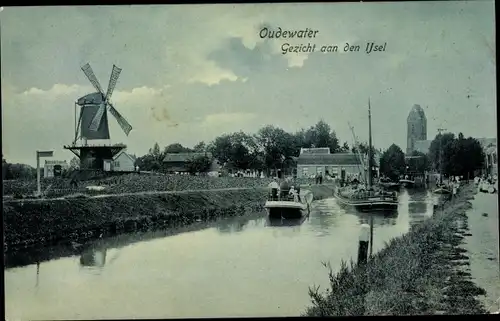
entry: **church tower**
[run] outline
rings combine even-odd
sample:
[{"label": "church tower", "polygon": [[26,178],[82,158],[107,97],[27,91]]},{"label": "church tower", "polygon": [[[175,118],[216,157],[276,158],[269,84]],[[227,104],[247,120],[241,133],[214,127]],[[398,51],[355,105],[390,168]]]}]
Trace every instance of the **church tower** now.
[{"label": "church tower", "polygon": [[427,140],[427,120],[424,111],[420,105],[414,105],[411,110],[408,116],[407,121],[407,147],[406,154],[408,155],[415,150],[415,142],[422,140]]}]

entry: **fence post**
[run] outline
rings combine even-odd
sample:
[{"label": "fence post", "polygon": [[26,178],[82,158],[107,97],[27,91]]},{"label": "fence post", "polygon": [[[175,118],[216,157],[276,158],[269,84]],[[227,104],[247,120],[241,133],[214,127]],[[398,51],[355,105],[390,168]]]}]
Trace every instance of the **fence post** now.
[{"label": "fence post", "polygon": [[362,223],[359,237],[358,252],[358,265],[366,264],[368,256],[368,249],[370,234],[370,226],[367,224],[363,224]]}]

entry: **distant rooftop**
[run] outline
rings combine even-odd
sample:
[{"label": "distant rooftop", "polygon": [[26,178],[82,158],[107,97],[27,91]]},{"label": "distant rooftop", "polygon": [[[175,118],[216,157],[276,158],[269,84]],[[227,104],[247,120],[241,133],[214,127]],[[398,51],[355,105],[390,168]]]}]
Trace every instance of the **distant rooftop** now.
[{"label": "distant rooftop", "polygon": [[302,165],[362,165],[357,155],[353,153],[340,153],[328,154],[324,153],[310,154],[305,153],[300,155],[297,160],[297,164]]},{"label": "distant rooftop", "polygon": [[188,153],[167,153],[163,161],[166,162],[185,162],[191,159],[202,156],[208,156],[209,158],[213,157],[211,153],[197,152],[192,152]]},{"label": "distant rooftop", "polygon": [[323,148],[301,148],[300,153],[301,154],[330,154],[330,148],[326,147],[321,147]]}]

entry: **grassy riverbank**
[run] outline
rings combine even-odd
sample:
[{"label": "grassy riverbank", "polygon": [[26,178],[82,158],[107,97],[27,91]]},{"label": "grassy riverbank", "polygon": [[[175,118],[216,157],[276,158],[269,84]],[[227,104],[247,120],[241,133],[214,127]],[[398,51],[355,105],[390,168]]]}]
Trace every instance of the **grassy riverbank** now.
[{"label": "grassy riverbank", "polygon": [[[101,194],[115,194],[160,191],[174,191],[229,188],[255,188],[267,186],[272,180],[272,178],[232,177],[213,177],[205,176],[145,174],[132,173],[90,180],[80,181],[77,187],[71,186],[70,179],[66,178],[45,178],[41,180],[41,190],[46,198],[51,198],[64,196],[77,193],[92,195]],[[37,188],[36,180],[8,180],[3,182],[3,194],[4,198],[15,198],[20,199],[33,197],[33,194]],[[296,181],[303,185],[313,183],[313,179],[299,179]],[[89,186],[99,186],[101,190],[88,190]]]},{"label": "grassy riverbank", "polygon": [[[47,244],[63,241],[88,239],[102,235],[112,235],[127,231],[156,229],[189,224],[193,222],[244,214],[250,211],[258,211],[262,210],[268,191],[264,188],[251,188],[242,190],[196,191],[181,193],[146,195],[133,195],[99,198],[80,198],[31,201],[4,202],[3,208],[5,244],[9,248],[14,247]],[[332,186],[320,186],[303,187],[312,191],[315,199],[319,199],[332,196]]]},{"label": "grassy riverbank", "polygon": [[379,252],[363,267],[351,263],[350,267],[343,265],[337,274],[330,273],[330,288],[324,294],[315,289],[310,289],[310,294],[314,304],[306,310],[305,315],[312,316],[390,315],[465,314],[487,313],[476,297],[485,293],[483,289],[477,287],[470,279],[470,274],[465,269],[469,264],[466,252],[461,246],[464,236],[467,232],[467,217],[466,212],[471,206],[469,200],[475,192],[473,185],[465,186],[456,200],[444,203],[442,209],[435,209],[434,217],[413,228],[406,234],[389,242],[386,248]]}]

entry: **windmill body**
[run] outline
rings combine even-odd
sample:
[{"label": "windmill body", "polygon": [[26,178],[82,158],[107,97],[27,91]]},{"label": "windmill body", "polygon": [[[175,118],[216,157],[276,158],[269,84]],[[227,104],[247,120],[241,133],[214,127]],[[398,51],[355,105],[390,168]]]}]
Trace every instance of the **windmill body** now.
[{"label": "windmill body", "polygon": [[101,140],[110,139],[108,120],[106,111],[102,116],[102,119],[99,126],[96,130],[91,130],[90,128],[92,121],[103,106],[104,102],[100,93],[96,92],[85,96],[78,99],[77,104],[80,108],[80,136],[83,141],[88,140]]},{"label": "windmill body", "polygon": [[[73,152],[76,156],[80,158],[80,170],[96,170],[100,171],[105,170],[105,163],[112,161],[113,157],[127,147],[123,144],[107,145],[100,145],[90,143],[95,140],[106,140],[110,139],[109,125],[108,120],[108,111],[117,121],[120,126],[127,136],[130,132],[132,127],[114,107],[110,100],[118,79],[121,69],[114,65],[110,79],[107,92],[104,93],[89,64],[86,64],[82,69],[86,76],[97,91],[79,98],[75,103],[75,134],[73,142],[71,146],[64,146],[64,148]],[[108,167],[107,171],[111,171]]]}]

